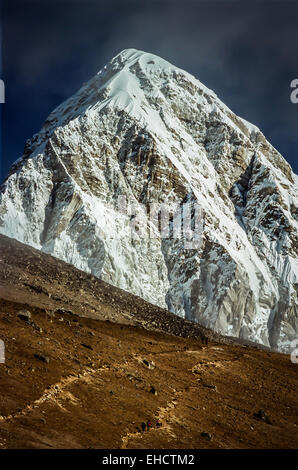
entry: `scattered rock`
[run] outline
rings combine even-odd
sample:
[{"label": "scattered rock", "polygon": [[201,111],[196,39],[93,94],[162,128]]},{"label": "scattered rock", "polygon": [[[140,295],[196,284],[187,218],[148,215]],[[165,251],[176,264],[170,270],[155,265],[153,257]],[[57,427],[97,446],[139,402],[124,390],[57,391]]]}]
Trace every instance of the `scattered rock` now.
[{"label": "scattered rock", "polygon": [[55,313],[60,314],[65,314],[74,315],[74,313],[72,311],[64,309],[65,308],[58,308],[60,309],[56,309],[55,312]]},{"label": "scattered rock", "polygon": [[150,393],[151,393],[156,396],[157,395],[157,391],[156,391],[155,387],[151,386]]},{"label": "scattered rock", "polygon": [[134,379],[140,382],[141,382],[144,380],[136,375],[137,374],[132,373],[128,373],[127,376],[127,377],[130,381]]},{"label": "scattered rock", "polygon": [[49,357],[42,354],[40,354],[36,353],[35,355],[34,353],[34,357],[39,360],[45,363],[49,364],[50,360]]},{"label": "scattered rock", "polygon": [[265,411],[261,409],[256,413],[254,413],[254,417],[257,419],[267,423],[268,424],[272,424],[272,423],[269,417],[265,412]]},{"label": "scattered rock", "polygon": [[7,323],[11,323],[11,320],[10,319],[6,317],[2,317],[2,321],[6,322]]},{"label": "scattered rock", "polygon": [[32,313],[26,310],[22,310],[17,313],[18,318],[19,318],[24,321],[28,323],[29,323],[32,315],[30,314]]},{"label": "scattered rock", "polygon": [[51,311],[47,310],[45,310],[46,316],[50,318],[50,319],[55,318],[55,313]]},{"label": "scattered rock", "polygon": [[205,387],[216,391],[217,389],[216,385],[211,384],[207,384],[203,383],[204,388]]},{"label": "scattered rock", "polygon": [[89,345],[84,343],[81,343],[81,347],[82,346],[90,350],[93,350],[92,346]]},{"label": "scattered rock", "polygon": [[149,368],[149,369],[153,369],[155,368],[155,364],[154,361],[149,361],[145,359],[143,360],[143,364]]},{"label": "scattered rock", "polygon": [[42,328],[41,328],[37,325],[31,319],[32,316],[30,311],[24,310],[22,310],[17,313],[17,317],[21,319],[21,320],[25,322],[37,331],[41,333],[43,332]]},{"label": "scattered rock", "polygon": [[31,328],[33,328],[37,331],[41,333],[43,332],[42,328],[37,325],[33,322],[32,321],[28,323],[33,327]]},{"label": "scattered rock", "polygon": [[202,437],[209,441],[211,441],[213,438],[212,434],[206,432],[202,432],[201,435]]}]

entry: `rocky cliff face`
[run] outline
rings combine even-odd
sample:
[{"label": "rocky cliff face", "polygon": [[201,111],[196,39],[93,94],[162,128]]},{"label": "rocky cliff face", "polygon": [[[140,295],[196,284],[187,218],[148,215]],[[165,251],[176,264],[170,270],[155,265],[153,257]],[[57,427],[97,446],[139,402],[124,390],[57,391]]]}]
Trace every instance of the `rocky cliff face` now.
[{"label": "rocky cliff face", "polygon": [[[0,232],[58,257],[119,287],[180,315],[223,333],[253,340],[285,351],[298,332],[297,287],[297,197],[298,179],[282,156],[270,145],[258,128],[238,117],[219,100],[216,95],[192,76],[154,55],[131,49],[120,53],[73,96],[50,114],[39,133],[26,143],[23,156],[15,163],[0,190]],[[171,236],[164,238],[157,232],[153,238],[147,233],[150,222],[147,208],[153,203],[173,205],[198,203],[202,208],[204,223],[202,242],[198,248],[185,249],[184,239]],[[127,203],[143,210],[138,222],[143,235],[131,238],[122,235],[123,226],[135,216],[119,212],[119,196],[126,198]]]}]

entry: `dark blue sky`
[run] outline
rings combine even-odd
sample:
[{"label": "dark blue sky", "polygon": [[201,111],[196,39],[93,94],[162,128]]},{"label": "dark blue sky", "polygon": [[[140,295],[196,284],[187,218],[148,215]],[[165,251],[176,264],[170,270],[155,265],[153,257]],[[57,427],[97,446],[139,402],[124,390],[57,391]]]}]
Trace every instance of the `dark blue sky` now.
[{"label": "dark blue sky", "polygon": [[265,135],[290,163],[297,174],[298,136],[298,105],[290,102],[290,82],[298,76],[298,1],[281,1],[233,0],[210,1],[190,0],[50,0],[2,0],[1,20],[3,41],[1,54],[2,70],[1,76],[6,86],[6,103],[1,105],[2,119],[1,180],[5,177],[11,164],[22,155],[26,139],[39,130],[43,122],[52,109],[75,92],[81,85],[103,67],[107,61],[124,48],[137,48],[157,54],[198,77],[207,86],[213,89],[222,100],[236,113],[259,126]]}]

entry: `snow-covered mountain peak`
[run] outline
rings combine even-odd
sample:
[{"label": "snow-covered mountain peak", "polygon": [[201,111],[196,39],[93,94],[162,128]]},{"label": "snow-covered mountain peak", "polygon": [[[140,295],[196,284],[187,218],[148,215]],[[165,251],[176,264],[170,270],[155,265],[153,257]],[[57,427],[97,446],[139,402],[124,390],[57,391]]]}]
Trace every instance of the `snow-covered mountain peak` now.
[{"label": "snow-covered mountain peak", "polygon": [[[221,332],[254,340],[285,350],[298,331],[297,303],[297,232],[297,179],[285,159],[270,144],[258,128],[237,116],[210,90],[191,75],[157,56],[133,49],[126,49],[113,58],[103,69],[49,115],[39,133],[27,142],[23,155],[12,168],[10,175],[0,189],[0,232],[59,257],[88,272],[189,319],[200,322]],[[150,224],[148,208],[151,204],[183,205],[186,201],[203,207],[204,221],[203,241],[199,249],[186,250],[182,238],[150,237],[146,230]],[[132,218],[132,214],[120,215],[117,204],[119,196],[143,210],[142,226],[147,235],[138,241],[118,236],[124,224]]]}]

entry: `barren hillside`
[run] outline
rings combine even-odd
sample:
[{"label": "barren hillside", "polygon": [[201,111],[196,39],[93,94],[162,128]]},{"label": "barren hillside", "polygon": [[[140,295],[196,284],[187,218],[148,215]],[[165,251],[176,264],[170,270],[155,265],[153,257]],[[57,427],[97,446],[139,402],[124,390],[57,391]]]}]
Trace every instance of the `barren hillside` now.
[{"label": "barren hillside", "polygon": [[[297,365],[292,364],[288,356],[225,338],[177,317],[130,294],[115,288],[60,261],[1,235],[0,242],[0,337],[5,343],[6,363],[0,365],[0,448],[257,448],[296,448],[298,441]],[[142,423],[152,422],[152,429],[142,432]]]}]

